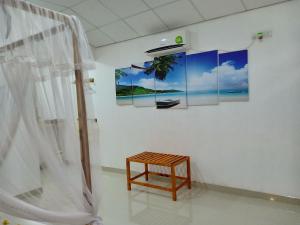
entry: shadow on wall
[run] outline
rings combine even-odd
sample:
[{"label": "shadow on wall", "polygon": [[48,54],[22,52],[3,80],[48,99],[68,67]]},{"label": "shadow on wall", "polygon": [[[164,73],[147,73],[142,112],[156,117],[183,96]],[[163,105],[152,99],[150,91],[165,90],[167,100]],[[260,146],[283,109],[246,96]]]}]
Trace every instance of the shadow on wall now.
[{"label": "shadow on wall", "polygon": [[197,180],[197,182],[201,182],[199,183],[204,184],[206,183],[202,174],[200,170],[196,164],[191,161],[191,169],[192,181]]}]

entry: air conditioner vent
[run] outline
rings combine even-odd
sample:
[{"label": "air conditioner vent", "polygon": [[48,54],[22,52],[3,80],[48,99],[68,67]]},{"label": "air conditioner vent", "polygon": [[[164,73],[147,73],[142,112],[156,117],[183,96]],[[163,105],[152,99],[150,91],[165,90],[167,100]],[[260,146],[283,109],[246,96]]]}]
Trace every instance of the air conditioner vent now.
[{"label": "air conditioner vent", "polygon": [[178,48],[184,46],[184,44],[176,44],[174,45],[170,45],[156,48],[146,51],[145,53],[149,54],[150,53],[154,53],[156,52],[168,50]]},{"label": "air conditioner vent", "polygon": [[188,31],[186,30],[180,30],[182,31],[175,30],[177,31],[173,31],[161,34],[158,35],[153,38],[153,43],[152,48],[148,49],[145,49],[145,53],[149,56],[153,58],[154,57],[159,57],[165,55],[177,53],[179,52],[183,52],[187,51],[190,47],[190,36]]}]

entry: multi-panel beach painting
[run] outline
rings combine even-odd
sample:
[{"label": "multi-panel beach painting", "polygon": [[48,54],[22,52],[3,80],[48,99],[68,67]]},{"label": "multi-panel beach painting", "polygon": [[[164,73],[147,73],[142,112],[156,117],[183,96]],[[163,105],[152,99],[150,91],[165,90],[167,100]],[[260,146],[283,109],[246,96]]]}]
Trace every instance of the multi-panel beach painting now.
[{"label": "multi-panel beach painting", "polygon": [[116,95],[116,101],[118,105],[131,105],[133,104],[132,93],[132,87],[131,72],[131,68],[129,67],[125,68],[115,69],[115,75]]},{"label": "multi-panel beach painting", "polygon": [[188,101],[188,105],[213,105],[219,103],[218,94],[218,51],[211,51],[207,52],[200,53],[187,55],[187,85]]},{"label": "multi-panel beach painting", "polygon": [[224,53],[219,55],[219,97],[220,101],[249,101],[249,93],[248,70],[248,50],[243,50],[239,51]]},{"label": "multi-panel beach painting", "polygon": [[143,62],[145,63],[137,64],[132,64],[131,68],[133,76],[132,77],[132,84],[133,90],[132,94],[133,98],[133,102],[134,106],[138,107],[142,107],[155,106],[155,97],[156,93],[155,82],[154,71],[150,71],[149,69],[152,64],[152,62]]},{"label": "multi-panel beach painting", "polygon": [[122,105],[133,105],[137,107],[151,107],[155,106],[159,109],[180,109],[188,106],[207,105],[215,105],[222,101],[248,101],[249,97],[248,76],[248,61],[247,50],[219,54],[217,50],[193,54],[179,53],[153,58],[155,60],[142,63],[132,64],[130,67],[115,69],[116,93],[117,104]]},{"label": "multi-panel beach painting", "polygon": [[[156,100],[156,104],[157,108],[187,108],[187,91],[186,84],[187,86],[186,73],[186,53],[178,53],[176,54],[164,56],[154,59],[153,64],[161,63],[161,70],[156,70],[155,73]],[[157,60],[158,62],[154,62]]]}]

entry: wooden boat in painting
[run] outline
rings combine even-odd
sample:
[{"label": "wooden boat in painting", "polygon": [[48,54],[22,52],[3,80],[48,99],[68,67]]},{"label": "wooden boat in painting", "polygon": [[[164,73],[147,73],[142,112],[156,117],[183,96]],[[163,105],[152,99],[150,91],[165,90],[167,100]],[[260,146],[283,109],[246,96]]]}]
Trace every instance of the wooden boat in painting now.
[{"label": "wooden boat in painting", "polygon": [[173,107],[179,104],[180,104],[180,100],[178,99],[179,100],[175,100],[167,99],[169,100],[157,101],[156,102],[157,109],[164,109]]}]

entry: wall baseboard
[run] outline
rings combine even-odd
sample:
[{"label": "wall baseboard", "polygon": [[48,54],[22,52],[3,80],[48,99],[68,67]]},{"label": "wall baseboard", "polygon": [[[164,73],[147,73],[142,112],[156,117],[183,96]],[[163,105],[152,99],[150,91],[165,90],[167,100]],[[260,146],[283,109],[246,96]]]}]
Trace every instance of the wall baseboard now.
[{"label": "wall baseboard", "polygon": [[[300,205],[300,199],[292,197],[279,195],[275,194],[260,192],[249,190],[231,187],[218,185],[214,184],[203,183],[195,181],[193,181],[193,185],[206,190],[213,190],[215,191],[229,193],[247,197],[258,198],[267,200],[272,201],[282,202],[292,204]],[[102,171],[109,172],[121,174],[126,174],[126,170],[125,169],[121,169],[108,167],[102,167]],[[136,172],[132,171],[133,175],[134,174],[139,172]]]}]

